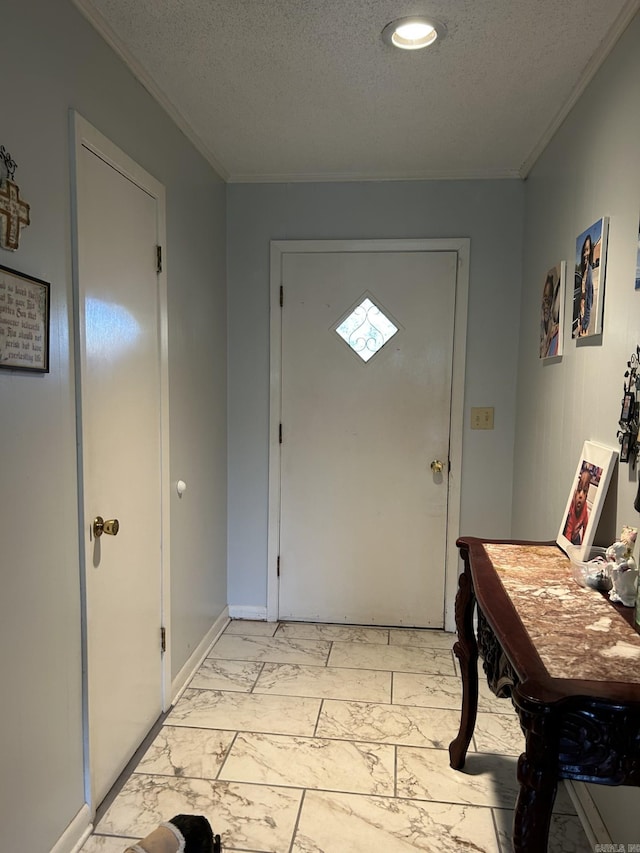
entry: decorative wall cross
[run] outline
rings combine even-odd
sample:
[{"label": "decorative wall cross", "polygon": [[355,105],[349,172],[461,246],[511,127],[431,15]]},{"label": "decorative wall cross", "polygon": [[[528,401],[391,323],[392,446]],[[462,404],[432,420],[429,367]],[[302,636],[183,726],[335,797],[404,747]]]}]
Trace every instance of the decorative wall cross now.
[{"label": "decorative wall cross", "polygon": [[0,247],[13,251],[18,249],[21,229],[30,224],[30,205],[20,198],[18,185],[13,180],[17,165],[3,146],[0,146],[0,166],[5,174],[0,180]]},{"label": "decorative wall cross", "polygon": [[19,197],[19,186],[12,181],[5,179],[0,184],[0,246],[11,251],[18,250],[21,228],[30,224],[29,212],[31,207]]}]

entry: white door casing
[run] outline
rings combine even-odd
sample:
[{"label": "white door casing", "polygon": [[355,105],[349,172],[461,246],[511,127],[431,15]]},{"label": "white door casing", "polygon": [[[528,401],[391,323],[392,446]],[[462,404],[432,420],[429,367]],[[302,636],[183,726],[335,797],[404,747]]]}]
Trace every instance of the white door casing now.
[{"label": "white door casing", "polygon": [[[459,523],[460,487],[469,240],[290,241],[272,243],[270,510],[269,535],[268,618],[301,618],[442,626],[442,608],[445,603],[445,627],[452,631],[459,560],[455,546]],[[333,332],[342,312],[367,292],[400,328],[399,334],[365,365]],[[446,593],[443,597],[437,578],[426,588],[417,565],[427,562],[430,545],[414,533],[427,530],[431,522],[432,560],[445,568]],[[420,419],[424,422],[401,448],[389,440],[405,424]],[[446,458],[448,446],[450,462],[448,482],[429,471],[430,458]],[[368,447],[358,459],[362,440],[380,445],[380,470],[364,471],[375,456]],[[439,398],[430,400],[443,414],[434,421],[426,400],[415,405],[427,387]],[[328,512],[316,514],[321,527],[316,528],[314,499],[324,494],[333,504]],[[333,567],[332,548],[337,548],[353,576],[345,583],[342,569]],[[419,328],[409,329],[414,316],[433,340],[431,356],[421,341]],[[365,518],[342,521],[364,494]],[[400,487],[417,510],[405,513],[393,493]],[[352,408],[349,386],[365,389],[364,401]],[[432,283],[448,281],[449,292],[443,295],[436,285],[428,303],[429,276]],[[348,588],[356,591],[357,606],[347,607],[341,597]],[[414,285],[393,289],[403,267]],[[369,569],[362,564],[364,539],[372,540]],[[316,553],[324,550],[322,526],[332,526],[328,547],[314,563]],[[288,573],[307,561],[311,564],[301,572],[298,588]],[[282,578],[276,576],[279,552],[296,566],[282,564]],[[308,401],[309,416],[305,415],[306,386],[319,396]],[[382,531],[383,519],[396,539],[393,546]],[[280,285],[285,282],[285,312],[280,313]],[[452,358],[446,363],[447,335],[453,338]],[[284,406],[284,446],[279,445],[279,429]],[[423,590],[410,606],[407,589]],[[336,414],[322,411],[330,399],[337,405]],[[310,506],[310,514],[297,505],[300,494]],[[398,574],[397,566],[413,562],[413,569]],[[397,592],[395,610],[383,602]],[[380,481],[390,493],[375,494]],[[297,600],[310,605],[296,614]],[[377,589],[376,595],[367,595],[369,582]],[[398,385],[406,385],[407,397],[399,393]],[[367,439],[366,424],[376,423]],[[440,532],[434,524],[439,513]],[[418,477],[410,471],[414,461]],[[302,355],[307,347],[311,361]],[[302,283],[311,274],[308,288]],[[415,546],[421,553],[415,561]]]},{"label": "white door casing", "polygon": [[[74,124],[77,341],[77,389],[79,420],[80,529],[84,610],[86,731],[85,784],[87,799],[94,811],[164,708],[169,677],[169,654],[161,654],[161,625],[167,627],[168,555],[168,464],[168,389],[165,273],[156,270],[156,246],[165,244],[164,188],[75,113]],[[118,535],[93,536],[92,521],[97,516],[119,519]]]}]

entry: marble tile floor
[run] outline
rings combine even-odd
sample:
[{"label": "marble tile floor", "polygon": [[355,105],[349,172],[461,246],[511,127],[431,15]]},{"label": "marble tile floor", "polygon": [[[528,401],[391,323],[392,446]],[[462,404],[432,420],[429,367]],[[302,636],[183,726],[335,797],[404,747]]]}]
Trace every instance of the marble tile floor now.
[{"label": "marble tile floor", "polygon": [[[233,620],[215,643],[134,770],[100,818],[82,853],[118,853],[176,813],[203,813],[222,837],[224,850],[239,853],[350,853],[423,851],[510,853],[510,822],[517,792],[516,761],[523,748],[523,737],[510,702],[493,697],[482,678],[478,721],[463,773],[449,768],[448,744],[457,734],[460,716],[460,683],[452,653],[453,635],[431,630],[389,629],[302,623],[267,623]],[[563,785],[557,795],[549,847],[550,853],[587,853],[591,848]]]}]

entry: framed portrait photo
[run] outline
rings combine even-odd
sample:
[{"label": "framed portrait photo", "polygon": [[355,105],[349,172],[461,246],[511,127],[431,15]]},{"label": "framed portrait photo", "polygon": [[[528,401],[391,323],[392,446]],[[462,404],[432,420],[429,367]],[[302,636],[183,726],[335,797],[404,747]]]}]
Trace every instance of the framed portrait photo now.
[{"label": "framed portrait photo", "polygon": [[577,339],[601,334],[602,326],[608,231],[608,217],[603,217],[577,236],[574,275],[572,338]]},{"label": "framed portrait photo", "polygon": [[572,548],[579,559],[583,559],[593,544],[594,537],[611,477],[618,455],[617,451],[595,442],[586,441],[583,446],[574,477],[572,481],[568,499],[557,538],[557,544],[566,552],[568,548]]},{"label": "framed portrait photo", "polygon": [[627,423],[632,420],[635,413],[635,404],[634,395],[629,391],[624,394],[620,418],[620,422]]},{"label": "framed portrait photo", "polygon": [[547,271],[542,288],[540,323],[539,359],[547,359],[562,355],[563,345],[564,305],[566,266],[565,261],[562,261]]}]

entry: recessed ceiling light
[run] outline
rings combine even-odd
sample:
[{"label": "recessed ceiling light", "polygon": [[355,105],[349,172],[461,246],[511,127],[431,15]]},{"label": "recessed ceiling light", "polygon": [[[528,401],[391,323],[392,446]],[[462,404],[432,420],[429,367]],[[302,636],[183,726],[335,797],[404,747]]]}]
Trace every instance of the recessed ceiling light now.
[{"label": "recessed ceiling light", "polygon": [[385,42],[401,49],[414,50],[424,48],[435,42],[438,37],[442,38],[446,31],[444,25],[420,16],[399,18],[386,25],[381,33]]}]

